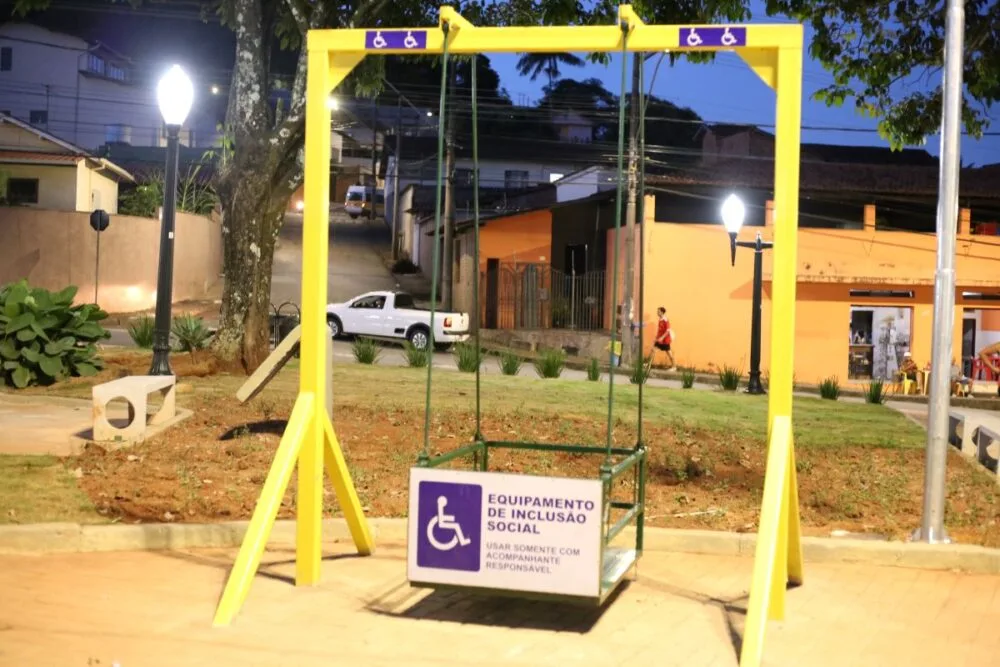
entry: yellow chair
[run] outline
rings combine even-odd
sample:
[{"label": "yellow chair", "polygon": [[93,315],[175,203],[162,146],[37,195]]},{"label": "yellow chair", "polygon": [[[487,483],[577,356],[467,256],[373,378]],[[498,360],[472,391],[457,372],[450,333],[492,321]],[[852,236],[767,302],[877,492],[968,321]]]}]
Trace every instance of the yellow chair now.
[{"label": "yellow chair", "polygon": [[911,388],[916,388],[916,381],[908,378],[904,374],[900,373],[897,376],[897,383],[896,381],[897,390],[901,389],[901,393],[905,395],[911,393]]}]

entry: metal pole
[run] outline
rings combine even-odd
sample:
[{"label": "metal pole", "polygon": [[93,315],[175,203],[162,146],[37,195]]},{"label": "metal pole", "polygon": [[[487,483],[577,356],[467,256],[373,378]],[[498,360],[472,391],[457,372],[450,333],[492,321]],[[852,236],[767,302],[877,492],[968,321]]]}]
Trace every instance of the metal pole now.
[{"label": "metal pole", "polygon": [[166,164],[157,285],[157,295],[154,327],[153,348],[154,354],[148,375],[173,375],[169,364],[172,291],[172,279],[174,255],[174,233],[180,126],[168,125],[166,130],[168,135]]},{"label": "metal pole", "polygon": [[401,137],[402,119],[401,106],[402,98],[398,96],[397,103],[397,117],[394,178],[393,197],[393,202],[394,208],[391,228],[392,238],[392,242],[391,255],[394,262],[399,259],[399,220],[401,213],[401,209],[399,199],[400,164],[402,159],[401,144]]},{"label": "metal pole", "polygon": [[94,303],[98,305],[99,276],[100,254],[100,241],[101,233],[98,229],[97,234],[96,254],[95,269],[95,276],[94,299]]},{"label": "metal pole", "polygon": [[378,120],[377,117],[378,112],[377,101],[377,96],[372,98],[372,125],[371,129],[372,133],[372,172],[371,217],[373,221],[377,216],[377,197],[378,181],[377,158],[377,133]]},{"label": "metal pole", "polygon": [[753,295],[752,302],[752,319],[749,380],[746,393],[757,395],[765,393],[761,380],[760,358],[761,354],[761,327],[763,255],[764,247],[760,234],[758,233],[753,247],[754,253]]},{"label": "metal pole", "polygon": [[575,253],[572,257],[571,274],[571,294],[570,307],[571,311],[570,316],[570,329],[576,329],[575,315],[576,293],[576,282],[575,259]]},{"label": "metal pole", "polygon": [[926,453],[923,513],[921,527],[913,537],[928,543],[951,542],[944,525],[950,394],[950,376],[955,300],[955,259],[957,227],[964,50],[964,8],[961,0],[948,0],[947,6],[944,72],[938,208],[937,213],[937,258],[935,282],[927,448]]}]

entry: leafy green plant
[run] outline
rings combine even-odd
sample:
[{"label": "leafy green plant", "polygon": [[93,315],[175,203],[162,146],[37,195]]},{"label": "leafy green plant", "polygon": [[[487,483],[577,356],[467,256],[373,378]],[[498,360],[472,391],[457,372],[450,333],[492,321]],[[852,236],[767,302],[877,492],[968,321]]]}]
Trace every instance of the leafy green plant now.
[{"label": "leafy green plant", "polygon": [[133,342],[138,348],[145,349],[151,349],[153,344],[153,337],[155,322],[154,318],[148,315],[143,315],[129,322],[127,330],[130,337]]},{"label": "leafy green plant", "polygon": [[[157,209],[163,202],[164,171],[160,169],[150,171],[141,176],[137,186],[119,195],[119,214],[143,217],[155,217]],[[194,165],[179,177],[177,187],[176,209],[180,211],[204,215],[208,215],[215,209],[219,202],[218,196],[213,187],[198,176],[202,165]]]},{"label": "leafy green plant", "polygon": [[523,359],[512,350],[505,350],[500,353],[499,360],[500,368],[502,375],[514,376],[518,375],[523,364]]},{"label": "leafy green plant", "polygon": [[599,380],[601,376],[600,364],[597,358],[591,358],[587,367],[587,380],[590,381],[595,382]]},{"label": "leafy green plant", "polygon": [[682,388],[687,389],[693,388],[696,378],[695,372],[690,369],[682,369],[681,374],[681,378]]},{"label": "leafy green plant", "polygon": [[430,350],[417,348],[408,341],[404,343],[404,349],[407,361],[409,367],[416,368],[424,368],[430,363]]},{"label": "leafy green plant", "polygon": [[171,332],[178,342],[178,350],[185,352],[192,352],[206,348],[208,339],[212,336],[211,332],[206,326],[202,318],[187,314],[174,317],[171,328]]},{"label": "leafy green plant", "polygon": [[631,383],[636,385],[645,384],[649,377],[651,372],[653,357],[651,356],[644,360],[641,356],[633,359],[629,378]]},{"label": "leafy green plant", "polygon": [[888,385],[882,379],[876,379],[871,382],[863,386],[863,394],[865,402],[871,404],[883,404],[888,397],[889,389]]},{"label": "leafy green plant", "polygon": [[740,381],[743,372],[732,366],[724,365],[719,372],[719,383],[723,390],[730,391],[737,391]]},{"label": "leafy green plant", "polygon": [[483,351],[477,347],[474,342],[465,341],[457,343],[454,348],[454,353],[457,366],[460,371],[470,373],[475,372],[480,366],[484,358]]},{"label": "leafy green plant", "polygon": [[829,400],[837,400],[841,392],[838,378],[835,376],[830,376],[821,381],[819,387],[819,391],[821,398]]},{"label": "leafy green plant", "polygon": [[98,323],[108,317],[96,304],[71,305],[77,292],[77,286],[70,286],[55,294],[40,288],[30,288],[26,280],[0,287],[0,383],[18,388],[34,385],[48,385],[68,377],[93,375],[103,368],[103,362],[97,356],[97,342],[109,337],[109,332]]},{"label": "leafy green plant", "polygon": [[560,377],[565,365],[566,357],[565,352],[560,349],[551,348],[542,350],[539,358],[535,360],[534,365],[536,371],[541,378],[556,378]]},{"label": "leafy green plant", "polygon": [[362,364],[369,365],[375,364],[381,355],[381,348],[374,340],[364,337],[358,337],[352,344],[352,352],[357,362]]}]

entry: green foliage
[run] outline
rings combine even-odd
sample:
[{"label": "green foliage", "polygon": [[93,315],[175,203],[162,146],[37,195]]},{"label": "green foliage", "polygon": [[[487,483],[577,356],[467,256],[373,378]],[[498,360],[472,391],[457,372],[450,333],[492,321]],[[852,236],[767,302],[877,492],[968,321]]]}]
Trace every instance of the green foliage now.
[{"label": "green foliage", "polygon": [[819,386],[819,390],[821,398],[829,400],[837,400],[841,392],[838,378],[835,376],[831,376],[822,380]]},{"label": "green foliage", "polygon": [[552,348],[542,350],[539,358],[535,360],[534,366],[540,378],[556,378],[560,377],[565,365],[566,357],[564,350]]},{"label": "green foliage", "polygon": [[[945,4],[896,0],[874,3],[857,0],[839,0],[833,3],[819,0],[768,0],[767,13],[789,16],[809,25],[815,31],[808,52],[833,75],[833,83],[815,92],[813,97],[831,106],[841,106],[851,98],[858,113],[879,119],[879,133],[895,148],[920,144],[926,137],[940,131],[942,92],[938,84],[931,85],[927,80],[942,69],[945,34]],[[963,119],[965,130],[974,137],[980,137],[990,121],[990,108],[1000,97],[1000,41],[996,40],[997,4],[989,0],[973,0],[964,3],[966,24],[965,29]]]},{"label": "green foliage", "polygon": [[[163,169],[147,172],[135,187],[122,193],[119,198],[119,214],[143,217],[155,217],[157,209],[163,204],[164,182],[165,174]],[[219,203],[218,195],[211,185],[197,179],[202,165],[194,165],[188,169],[186,173],[180,175],[178,181],[176,206],[178,211],[204,215],[210,214]]]},{"label": "green foliage", "polygon": [[464,372],[471,373],[476,371],[480,366],[484,358],[483,351],[476,346],[475,342],[469,341],[457,343],[454,348],[454,353],[458,370]]},{"label": "green foliage", "polygon": [[407,361],[409,367],[416,368],[423,368],[427,366],[430,361],[430,351],[427,349],[420,349],[415,347],[408,340],[404,344],[404,349]]},{"label": "green foliage", "polygon": [[154,318],[148,315],[144,315],[130,321],[127,330],[131,339],[136,346],[141,349],[151,349],[153,344],[153,337],[155,322]]},{"label": "green foliage", "polygon": [[883,404],[888,397],[889,389],[888,385],[882,379],[876,379],[871,382],[863,386],[863,394],[865,402],[871,404]]},{"label": "green foliage", "polygon": [[358,363],[369,365],[375,364],[381,355],[381,348],[374,340],[364,337],[359,337],[352,343],[352,351],[355,358]]},{"label": "green foliage", "polygon": [[629,377],[631,383],[636,385],[645,384],[649,377],[651,372],[653,358],[652,355],[644,360],[641,356],[633,359]]},{"label": "green foliage", "polygon": [[696,379],[696,375],[694,371],[690,369],[682,369],[681,374],[681,378],[682,388],[687,389],[693,388]]},{"label": "green foliage", "polygon": [[518,375],[523,364],[523,360],[518,354],[511,350],[503,350],[499,356],[499,364],[502,375],[514,376]]},{"label": "green foliage", "polygon": [[730,391],[737,391],[742,375],[742,371],[734,367],[728,365],[724,365],[719,372],[719,383],[723,390]]},{"label": "green foliage", "polygon": [[49,385],[68,377],[93,375],[103,368],[103,363],[97,357],[97,341],[108,338],[109,334],[99,323],[108,315],[95,304],[72,305],[78,288],[71,286],[55,294],[40,288],[31,288],[25,280],[0,287],[0,384],[21,388],[33,385]]},{"label": "green foliage", "polygon": [[208,339],[213,335],[206,326],[202,318],[187,314],[174,317],[171,328],[171,332],[178,342],[178,350],[186,352],[192,352],[206,348]]},{"label": "green foliage", "polygon": [[591,358],[587,367],[587,380],[590,381],[595,382],[599,380],[601,376],[601,372],[599,360],[596,358]]}]

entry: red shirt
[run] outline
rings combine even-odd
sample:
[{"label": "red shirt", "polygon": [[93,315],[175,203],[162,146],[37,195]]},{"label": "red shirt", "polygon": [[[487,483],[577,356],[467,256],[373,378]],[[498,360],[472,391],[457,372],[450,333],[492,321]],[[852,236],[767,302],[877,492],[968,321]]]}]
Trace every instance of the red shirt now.
[{"label": "red shirt", "polygon": [[669,320],[660,319],[658,325],[657,336],[656,338],[657,342],[663,341],[666,345],[671,343],[671,338],[669,334]]}]

